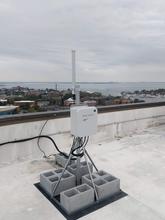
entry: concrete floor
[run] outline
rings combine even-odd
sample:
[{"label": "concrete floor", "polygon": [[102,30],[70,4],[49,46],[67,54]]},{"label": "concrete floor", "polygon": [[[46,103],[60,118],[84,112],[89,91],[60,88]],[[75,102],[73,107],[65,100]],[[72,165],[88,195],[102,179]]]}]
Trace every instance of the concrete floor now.
[{"label": "concrete floor", "polygon": [[[158,220],[165,219],[165,125],[161,126],[148,129],[140,134],[136,134],[131,137],[127,137],[111,142],[100,143],[97,145],[88,145],[87,148],[99,168],[107,171],[121,179],[121,188],[130,195],[80,219],[98,220],[102,219],[107,220]],[[43,220],[47,219],[52,220],[60,220],[65,219],[59,212],[33,185],[39,178],[39,173],[52,168],[51,164],[43,160],[35,160],[33,161],[24,161],[6,165],[0,164],[0,220]]]}]

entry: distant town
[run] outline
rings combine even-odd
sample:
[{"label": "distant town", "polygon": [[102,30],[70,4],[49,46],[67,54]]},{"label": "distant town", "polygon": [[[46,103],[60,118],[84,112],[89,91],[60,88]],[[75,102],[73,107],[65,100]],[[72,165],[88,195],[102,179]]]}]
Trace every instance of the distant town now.
[{"label": "distant town", "polygon": [[[9,107],[14,106],[8,112],[16,114],[23,113],[50,111],[61,110],[69,108],[74,102],[72,93],[71,89],[64,90],[60,91],[55,89],[33,89],[25,87],[18,86],[11,88],[0,88],[0,108],[7,106]],[[135,103],[144,102],[150,98],[165,98],[165,89],[158,89],[156,90],[144,90],[132,92],[122,92],[120,96],[103,95],[103,94],[99,92],[81,91],[80,96],[81,102],[90,106],[104,106],[111,105]],[[3,111],[1,109],[1,115]],[[7,113],[7,108],[6,111]]]}]

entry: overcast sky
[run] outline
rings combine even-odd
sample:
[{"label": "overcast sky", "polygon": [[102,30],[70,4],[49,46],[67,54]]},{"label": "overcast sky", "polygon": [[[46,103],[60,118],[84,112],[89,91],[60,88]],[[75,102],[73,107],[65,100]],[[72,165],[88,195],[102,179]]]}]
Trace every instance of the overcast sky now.
[{"label": "overcast sky", "polygon": [[79,81],[165,81],[165,0],[0,0],[0,81],[71,81],[71,49],[77,50],[77,77]]}]

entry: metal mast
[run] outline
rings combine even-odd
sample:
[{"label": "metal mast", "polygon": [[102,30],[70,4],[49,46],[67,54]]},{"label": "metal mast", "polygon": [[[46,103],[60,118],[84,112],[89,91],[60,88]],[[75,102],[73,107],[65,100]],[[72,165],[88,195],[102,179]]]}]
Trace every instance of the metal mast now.
[{"label": "metal mast", "polygon": [[81,86],[77,85],[76,80],[76,51],[74,50],[72,50],[72,89],[73,99],[75,100],[75,104],[78,105],[80,104],[80,87]]}]

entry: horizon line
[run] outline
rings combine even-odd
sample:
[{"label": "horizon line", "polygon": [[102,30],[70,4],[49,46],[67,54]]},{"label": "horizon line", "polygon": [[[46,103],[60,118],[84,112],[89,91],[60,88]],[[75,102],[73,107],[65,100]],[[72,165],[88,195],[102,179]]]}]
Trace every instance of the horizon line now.
[{"label": "horizon line", "polygon": [[[89,83],[100,84],[116,83],[165,83],[165,81],[107,81],[109,82],[104,81],[100,82],[94,81],[78,81],[75,83],[84,83],[91,84]],[[49,81],[0,81],[0,83],[53,83],[51,84],[58,83],[72,83],[72,81],[53,81],[55,82]]]}]

